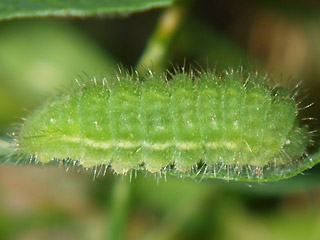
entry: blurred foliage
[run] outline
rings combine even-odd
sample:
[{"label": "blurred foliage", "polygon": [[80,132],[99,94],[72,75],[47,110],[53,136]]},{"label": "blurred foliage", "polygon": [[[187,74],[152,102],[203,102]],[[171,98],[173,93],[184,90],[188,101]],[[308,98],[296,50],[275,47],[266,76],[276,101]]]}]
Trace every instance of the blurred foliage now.
[{"label": "blurred foliage", "polygon": [[18,118],[26,114],[23,110],[24,107],[30,109],[39,104],[42,99],[62,88],[68,86],[76,77],[85,80],[93,75],[102,76],[115,72],[116,64],[113,58],[109,54],[94,43],[90,38],[66,21],[40,20],[42,21],[27,20],[25,21],[18,21],[1,23],[0,36],[0,110],[0,131],[4,131],[7,126],[5,123],[16,122]]},{"label": "blurred foliage", "polygon": [[[317,166],[302,175],[276,183],[250,184],[211,180],[199,182],[189,179],[166,178],[150,174],[134,174],[129,186],[130,194],[125,205],[127,220],[123,234],[125,239],[306,239],[319,239],[320,209],[320,170]],[[275,81],[287,86],[293,86],[298,81],[302,81],[300,98],[302,107],[314,101],[314,105],[301,113],[302,117],[320,117],[320,65],[320,13],[320,2],[313,0],[252,1],[219,0],[214,1],[195,1],[181,26],[172,40],[166,64],[168,68],[192,64],[199,68],[216,67],[220,69],[242,66],[268,71]],[[128,68],[135,65],[142,54],[149,37],[157,26],[157,20],[163,10],[154,10],[149,12],[134,15],[129,18],[109,18],[30,20],[18,20],[0,23],[0,130],[3,135],[15,127],[10,124],[19,122],[19,117],[28,115],[24,108],[30,111],[55,92],[63,89],[76,78],[85,80],[92,76],[101,77],[113,73],[119,63]],[[114,214],[114,186],[120,182],[129,183],[129,177],[116,176],[109,172],[105,176],[92,181],[92,174],[70,167],[69,172],[65,174],[65,168],[33,166],[16,166],[0,165],[0,239],[105,239],[111,229]],[[319,129],[318,120],[309,122],[313,129]],[[2,5],[7,1],[0,1]]]}]

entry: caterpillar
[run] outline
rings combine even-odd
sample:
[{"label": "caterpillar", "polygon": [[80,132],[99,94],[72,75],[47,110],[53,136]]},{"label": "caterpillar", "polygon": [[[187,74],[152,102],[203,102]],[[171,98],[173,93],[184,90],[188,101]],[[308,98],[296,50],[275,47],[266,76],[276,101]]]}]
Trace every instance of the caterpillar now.
[{"label": "caterpillar", "polygon": [[71,90],[64,91],[51,99],[27,118],[16,135],[15,140],[17,146],[16,153],[34,159],[38,162],[47,163],[55,159],[76,161],[85,168],[95,168],[99,166],[110,167],[116,174],[125,174],[133,170],[145,170],[152,173],[172,173],[187,176],[200,176],[204,178],[217,178],[250,181],[270,181],[292,176],[305,169],[312,160],[307,154],[311,139],[308,128],[298,120],[298,105],[294,93],[283,88],[270,86],[268,78],[258,74],[250,74],[239,70],[219,74],[214,72],[190,73],[180,72],[156,75],[152,73],[141,76],[137,73],[118,74],[113,78],[94,79],[81,83]]}]

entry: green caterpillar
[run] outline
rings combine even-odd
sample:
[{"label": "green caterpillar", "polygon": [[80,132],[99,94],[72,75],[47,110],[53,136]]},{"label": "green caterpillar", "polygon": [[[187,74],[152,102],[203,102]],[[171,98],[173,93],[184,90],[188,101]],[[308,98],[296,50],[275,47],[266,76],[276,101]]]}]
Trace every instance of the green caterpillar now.
[{"label": "green caterpillar", "polygon": [[117,174],[124,174],[133,169],[144,169],[153,173],[173,172],[193,176],[200,174],[204,177],[213,177],[240,180],[275,180],[284,175],[296,174],[307,160],[306,151],[310,141],[310,135],[306,126],[301,125],[297,118],[297,104],[291,92],[279,87],[273,88],[268,86],[266,79],[257,74],[244,74],[241,70],[225,74],[203,73],[196,74],[175,73],[169,79],[165,74],[156,76],[150,74],[139,78],[136,74],[121,74],[113,79],[92,80],[82,84],[77,88],[54,97],[31,115],[24,123],[17,136],[17,152],[26,155],[40,162],[46,163],[54,159],[77,161],[85,168],[93,168],[99,166],[110,166]]}]

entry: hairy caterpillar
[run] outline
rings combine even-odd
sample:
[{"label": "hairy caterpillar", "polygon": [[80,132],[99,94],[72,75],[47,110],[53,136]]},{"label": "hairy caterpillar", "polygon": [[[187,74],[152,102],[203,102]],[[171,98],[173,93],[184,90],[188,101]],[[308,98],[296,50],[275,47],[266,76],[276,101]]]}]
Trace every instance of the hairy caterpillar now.
[{"label": "hairy caterpillar", "polygon": [[300,124],[297,118],[298,112],[294,94],[280,87],[269,87],[265,78],[257,74],[245,74],[241,70],[225,74],[205,73],[194,74],[176,73],[169,80],[166,74],[155,76],[151,74],[139,78],[137,74],[121,74],[113,79],[92,80],[81,84],[77,88],[54,97],[31,115],[24,123],[16,137],[17,153],[25,155],[40,162],[46,163],[54,159],[77,161],[85,168],[93,168],[97,166],[111,167],[116,173],[124,174],[133,169],[144,169],[153,173],[180,173],[187,176],[192,176],[200,174],[204,177],[212,177],[251,181],[266,181],[294,175],[308,167],[311,159],[307,158],[306,152],[310,139],[307,127]]}]

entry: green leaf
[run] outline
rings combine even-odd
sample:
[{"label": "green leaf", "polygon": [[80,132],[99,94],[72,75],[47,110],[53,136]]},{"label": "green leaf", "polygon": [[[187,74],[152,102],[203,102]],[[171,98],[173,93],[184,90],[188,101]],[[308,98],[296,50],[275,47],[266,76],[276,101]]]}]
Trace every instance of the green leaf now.
[{"label": "green leaf", "polygon": [[91,0],[84,0],[80,1],[76,0],[43,0],[39,1],[31,0],[2,0],[0,3],[0,20],[12,19],[14,18],[37,17],[45,17],[52,16],[65,17],[69,16],[76,17],[95,16],[121,14],[125,14],[148,10],[153,8],[166,7],[170,6],[173,2],[173,0]]},{"label": "green leaf", "polygon": [[179,173],[174,170],[170,170],[166,172],[169,175],[180,177],[189,177],[195,179],[221,179],[229,181],[232,180],[236,181],[253,182],[270,182],[288,179],[296,176],[313,167],[320,162],[320,150],[312,155],[296,161],[293,161],[289,164],[280,165],[273,168],[271,167],[264,167],[262,170],[263,174],[263,178],[260,178],[252,173],[251,169],[244,169],[240,173],[236,173],[224,166],[217,169],[218,173],[217,172],[210,170],[208,172],[206,168],[202,168],[193,172],[183,174]]}]

